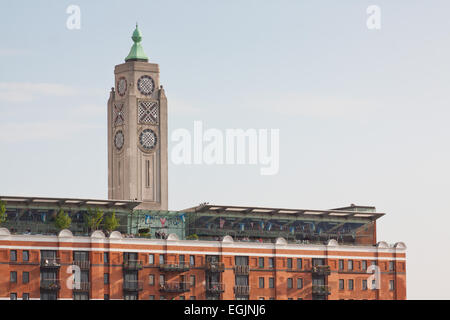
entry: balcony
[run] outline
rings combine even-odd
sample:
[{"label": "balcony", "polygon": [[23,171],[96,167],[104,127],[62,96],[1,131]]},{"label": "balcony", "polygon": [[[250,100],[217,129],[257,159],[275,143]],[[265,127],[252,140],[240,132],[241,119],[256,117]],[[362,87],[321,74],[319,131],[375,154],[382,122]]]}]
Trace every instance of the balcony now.
[{"label": "balcony", "polygon": [[221,283],[210,283],[206,285],[206,292],[211,293],[223,293],[225,290],[225,284]]},{"label": "balcony", "polygon": [[189,292],[191,287],[190,283],[186,282],[177,283],[173,282],[169,282],[171,283],[160,284],[160,286],[159,290],[162,292],[172,293],[176,293]]},{"label": "balcony", "polygon": [[159,267],[160,271],[171,272],[181,272],[188,271],[190,268],[189,264],[181,263],[177,263],[179,264],[161,264]]},{"label": "balcony", "polygon": [[126,291],[142,291],[143,289],[143,281],[141,280],[137,280],[133,281],[129,280],[123,282],[123,290]]},{"label": "balcony", "polygon": [[58,268],[61,266],[59,258],[41,258],[41,260],[40,264],[41,268]]},{"label": "balcony", "polygon": [[314,285],[313,283],[312,288],[312,294],[319,295],[327,295],[331,294],[331,292],[329,286],[325,285]]},{"label": "balcony", "polygon": [[224,272],[225,268],[224,263],[214,262],[207,262],[205,266],[206,271],[211,272]]},{"label": "balcony", "polygon": [[60,288],[60,283],[59,279],[45,279],[40,281],[40,287],[41,289],[50,290],[59,290]]},{"label": "balcony", "polygon": [[89,270],[90,266],[90,261],[86,260],[74,260],[73,263],[73,265],[75,265],[79,267],[80,267],[81,270]]},{"label": "balcony", "polygon": [[142,260],[125,260],[123,263],[123,268],[127,270],[140,270],[143,268],[143,264]]},{"label": "balcony", "polygon": [[238,285],[234,287],[234,291],[235,295],[249,295],[250,287],[247,285]]},{"label": "balcony", "polygon": [[75,283],[73,285],[73,291],[80,292],[88,292],[90,289],[90,283],[88,282],[83,282],[79,283],[78,289]]},{"label": "balcony", "polygon": [[238,265],[234,266],[235,275],[249,275],[249,270],[250,270],[248,265]]},{"label": "balcony", "polygon": [[318,266],[313,266],[312,271],[313,274],[319,275],[323,275],[327,276],[330,275],[330,266],[326,265],[316,265]]}]

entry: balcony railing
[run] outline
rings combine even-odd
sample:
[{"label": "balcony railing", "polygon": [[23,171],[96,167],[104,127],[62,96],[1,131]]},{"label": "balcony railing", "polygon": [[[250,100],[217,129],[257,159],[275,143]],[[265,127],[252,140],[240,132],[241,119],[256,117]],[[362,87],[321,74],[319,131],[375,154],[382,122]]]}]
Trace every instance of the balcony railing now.
[{"label": "balcony railing", "polygon": [[313,266],[312,271],[314,274],[321,275],[330,275],[331,271],[330,270],[330,266],[326,265],[316,265],[318,266]]},{"label": "balcony railing", "polygon": [[234,291],[235,295],[249,295],[250,287],[247,285],[238,285],[234,287]]},{"label": "balcony railing", "polygon": [[58,268],[61,266],[59,258],[41,258],[40,266],[43,268]]},{"label": "balcony railing", "polygon": [[206,291],[210,293],[221,293],[225,291],[225,284],[221,283],[208,283],[206,287]]},{"label": "balcony railing", "polygon": [[60,288],[60,283],[59,279],[45,279],[40,281],[40,287],[41,289],[52,290],[59,290]]},{"label": "balcony railing", "polygon": [[178,293],[191,291],[190,290],[191,284],[187,282],[182,282],[178,283],[172,282],[168,282],[170,283],[160,284],[159,290],[162,292],[174,292]]},{"label": "balcony railing", "polygon": [[134,281],[129,280],[123,282],[123,290],[128,291],[142,291],[143,289],[143,282],[142,280],[138,280]]},{"label": "balcony railing", "polygon": [[248,265],[235,265],[234,268],[235,274],[240,275],[248,275],[250,270]]},{"label": "balcony railing", "polygon": [[73,263],[75,265],[79,267],[80,267],[80,269],[84,270],[88,270],[90,267],[90,261],[88,260],[74,260]]},{"label": "balcony railing", "polygon": [[123,264],[123,268],[129,270],[140,270],[143,268],[143,264],[142,260],[124,260]]},{"label": "balcony railing", "polygon": [[79,282],[79,287],[74,283],[73,287],[73,291],[82,292],[86,292],[90,290],[90,283],[88,282],[81,282],[80,284]]},{"label": "balcony railing", "polygon": [[205,266],[205,269],[210,272],[224,272],[225,267],[224,264],[225,263],[215,262],[207,262]]},{"label": "balcony railing", "polygon": [[325,285],[314,285],[313,283],[312,288],[312,294],[323,295],[329,295],[331,292],[329,286]]},{"label": "balcony railing", "polygon": [[185,263],[180,263],[176,264],[162,264],[158,267],[161,271],[172,272],[182,272],[187,271],[190,269],[190,265]]}]

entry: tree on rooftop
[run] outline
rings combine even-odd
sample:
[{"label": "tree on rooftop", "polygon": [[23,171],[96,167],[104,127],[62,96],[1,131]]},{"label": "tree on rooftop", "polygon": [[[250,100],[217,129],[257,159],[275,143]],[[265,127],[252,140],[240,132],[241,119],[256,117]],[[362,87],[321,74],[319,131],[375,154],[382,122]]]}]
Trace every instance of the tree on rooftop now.
[{"label": "tree on rooftop", "polygon": [[6,206],[4,202],[2,201],[0,201],[0,224],[1,224],[5,222],[7,218],[6,211]]},{"label": "tree on rooftop", "polygon": [[118,227],[119,223],[115,215],[115,214],[114,210],[113,212],[105,217],[104,226],[105,230],[109,232],[113,231]]},{"label": "tree on rooftop", "polygon": [[84,218],[85,224],[89,231],[93,231],[98,230],[100,225],[103,220],[104,216],[104,212],[98,208],[96,208],[93,212],[89,207],[88,210],[87,214],[85,214]]},{"label": "tree on rooftop", "polygon": [[70,226],[72,221],[68,214],[62,209],[60,209],[55,219],[55,226],[60,230],[64,229],[68,229]]}]

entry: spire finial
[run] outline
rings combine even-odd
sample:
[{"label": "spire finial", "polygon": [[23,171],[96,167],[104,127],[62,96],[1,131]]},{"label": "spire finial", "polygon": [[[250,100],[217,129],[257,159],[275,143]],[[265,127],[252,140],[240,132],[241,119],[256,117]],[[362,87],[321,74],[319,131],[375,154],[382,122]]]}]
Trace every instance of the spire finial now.
[{"label": "spire finial", "polygon": [[138,28],[138,24],[136,21],[136,27],[132,35],[132,39],[134,43],[131,49],[129,54],[125,59],[125,61],[148,61],[148,58],[144,52],[144,51],[140,43],[142,39],[142,37],[141,33]]}]

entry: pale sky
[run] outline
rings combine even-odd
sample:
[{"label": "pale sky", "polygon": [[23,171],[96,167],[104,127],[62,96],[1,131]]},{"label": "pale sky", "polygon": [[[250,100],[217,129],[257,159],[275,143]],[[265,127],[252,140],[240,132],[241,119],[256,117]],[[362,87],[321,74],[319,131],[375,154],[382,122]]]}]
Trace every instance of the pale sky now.
[{"label": "pale sky", "polygon": [[[191,207],[205,201],[216,204],[319,209],[327,209],[351,204],[372,205],[387,215],[378,220],[378,239],[392,243],[403,241],[407,246],[407,286],[409,299],[449,299],[450,280],[445,276],[450,262],[449,244],[450,136],[450,44],[450,1],[379,0],[327,1],[191,1],[1,1],[0,9],[0,195],[107,198],[106,103],[110,89],[114,84],[114,66],[123,62],[131,46],[131,34],[137,21],[143,36],[142,44],[151,62],[158,63],[169,106],[169,133],[178,128],[193,130],[194,120],[201,120],[206,128],[280,129],[280,169],[278,175],[262,176],[257,166],[177,165],[169,162],[169,207],[173,210]],[[66,29],[67,8],[72,3],[81,8],[81,30]],[[378,5],[381,10],[381,30],[369,30],[366,25],[368,5]]]}]

